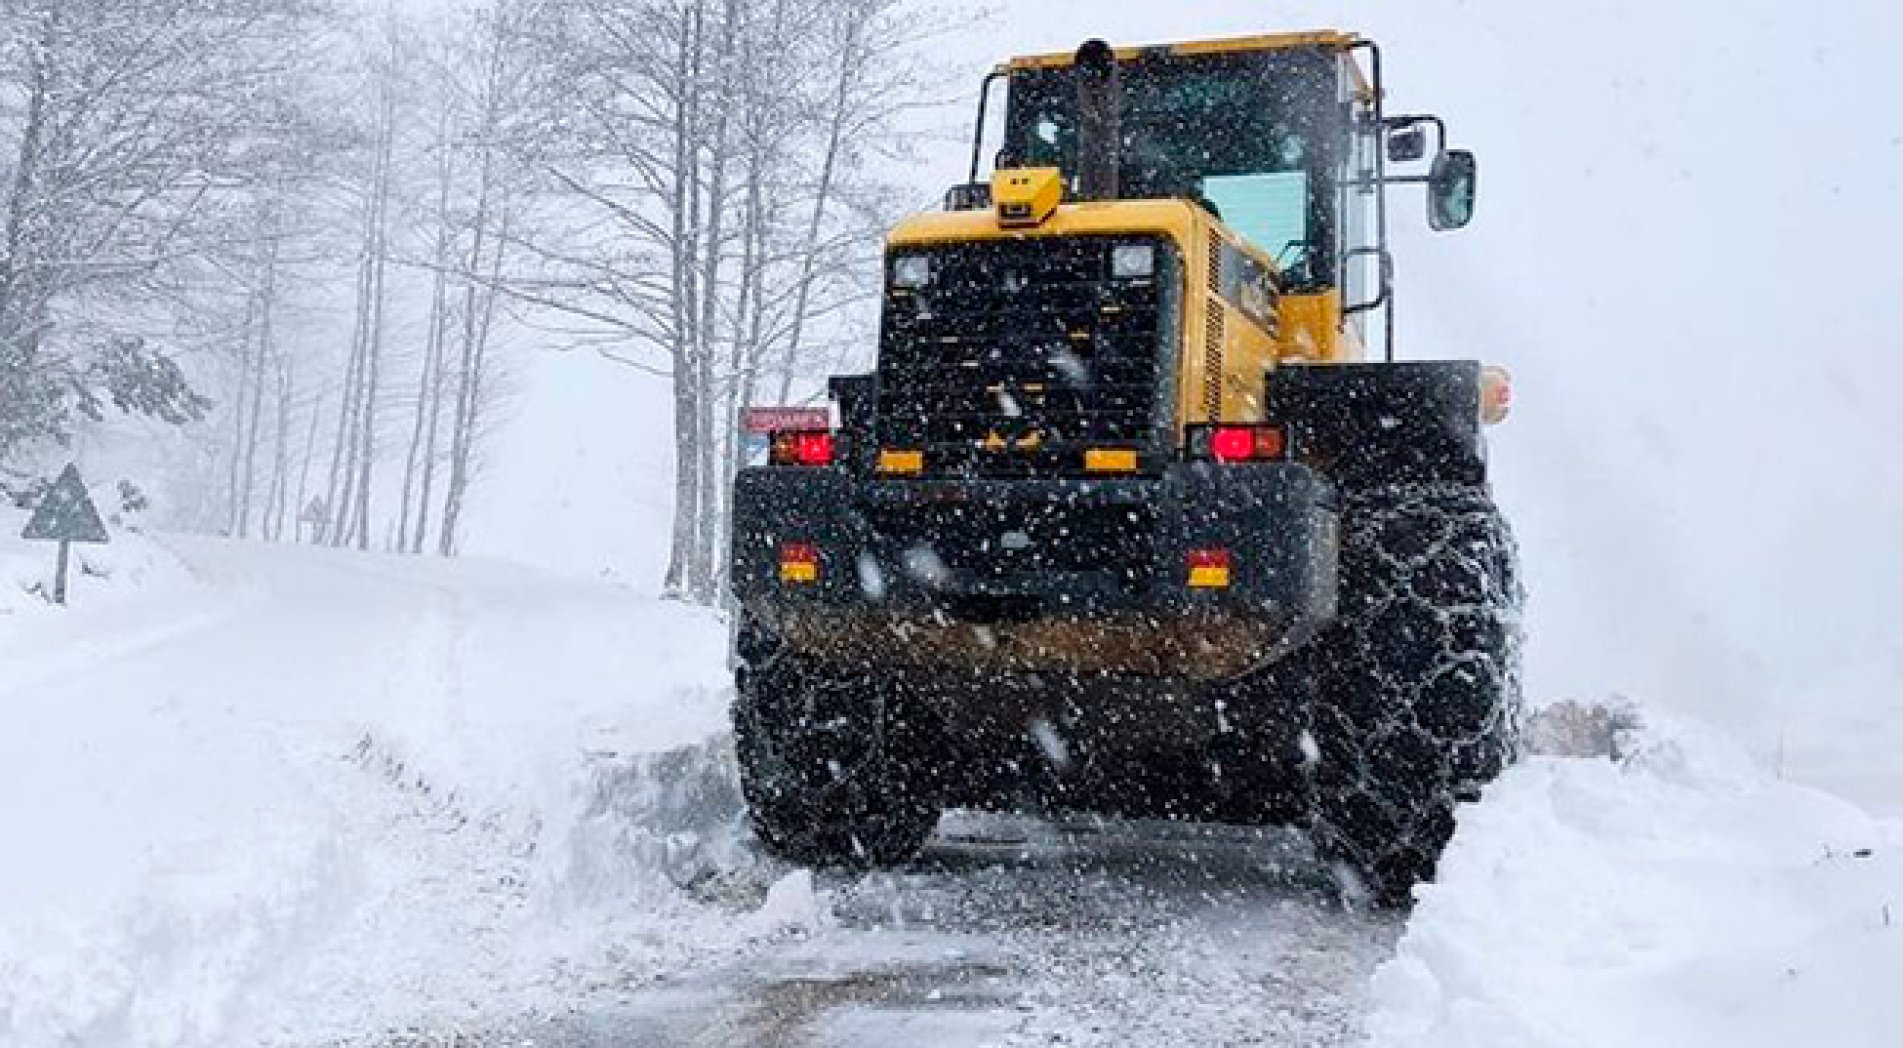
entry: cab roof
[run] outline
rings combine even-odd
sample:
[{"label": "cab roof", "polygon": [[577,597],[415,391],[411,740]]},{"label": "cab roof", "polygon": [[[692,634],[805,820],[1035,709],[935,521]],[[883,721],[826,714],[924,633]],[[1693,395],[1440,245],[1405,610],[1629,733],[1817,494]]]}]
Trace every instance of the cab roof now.
[{"label": "cab roof", "polygon": [[[1114,55],[1119,62],[1136,60],[1146,56],[1163,55],[1180,57],[1229,54],[1317,47],[1334,51],[1344,51],[1361,42],[1362,38],[1355,34],[1331,30],[1307,32],[1260,35],[1181,42],[1170,44],[1115,48]],[[1071,67],[1075,60],[1075,53],[1053,53],[1049,54],[1015,57],[1001,64],[997,71],[1002,74],[1025,71]]]}]

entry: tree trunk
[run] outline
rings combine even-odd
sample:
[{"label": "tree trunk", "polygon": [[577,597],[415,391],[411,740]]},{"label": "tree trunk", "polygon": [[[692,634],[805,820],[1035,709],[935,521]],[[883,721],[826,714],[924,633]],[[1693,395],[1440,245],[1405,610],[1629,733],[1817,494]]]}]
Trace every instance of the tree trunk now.
[{"label": "tree trunk", "polygon": [[481,317],[482,296],[479,284],[484,270],[493,176],[492,161],[485,155],[479,189],[471,249],[464,277],[463,325],[458,392],[452,420],[450,462],[443,517],[438,544],[439,556],[454,556],[471,473],[475,429],[481,386],[483,323]]},{"label": "tree trunk", "polygon": [[226,469],[226,508],[224,533],[229,537],[240,537],[240,522],[243,516],[242,505],[245,495],[243,488],[243,467],[247,429],[246,424],[247,411],[251,410],[252,360],[253,346],[255,339],[257,295],[249,290],[245,297],[245,313],[238,341],[236,389],[233,398],[231,444]]},{"label": "tree trunk", "polygon": [[[362,402],[361,447],[359,454],[355,514],[355,544],[358,551],[368,551],[370,542],[372,491],[377,450],[377,417],[387,301],[386,279],[389,249],[389,210],[393,187],[393,156],[397,121],[395,83],[389,83],[382,111],[375,192],[375,220],[369,282],[370,312],[366,330],[365,377]],[[393,31],[390,52],[393,79],[399,52]]]},{"label": "tree trunk", "polygon": [[28,60],[27,95],[8,204],[5,253],[0,259],[0,344],[13,348],[11,364],[25,374],[37,366],[40,334],[35,318],[38,314],[38,260],[27,256],[28,243],[32,240],[32,212],[39,204],[38,176],[46,159],[47,107],[55,87],[48,57],[56,52],[61,10],[56,6],[42,13],[37,38],[26,48]]},{"label": "tree trunk", "polygon": [[702,250],[703,265],[698,336],[699,358],[696,384],[700,391],[702,417],[699,472],[701,489],[696,541],[698,551],[693,593],[700,602],[711,603],[718,597],[720,553],[719,544],[726,501],[724,487],[727,432],[732,426],[716,370],[718,337],[717,330],[728,196],[728,169],[730,165],[730,117],[734,87],[733,55],[740,17],[738,0],[725,0],[720,41],[715,53],[714,81],[724,87],[714,98],[713,126],[709,138],[709,185],[705,207],[707,232]]},{"label": "tree trunk", "polygon": [[[308,541],[313,544],[322,544],[325,537],[322,532],[323,513],[307,514],[309,507],[309,474],[316,455],[317,440],[323,411],[323,397],[320,395],[313,400],[305,448],[301,460],[296,500],[292,511],[294,515],[294,535],[299,542]],[[307,541],[303,533],[307,515],[311,517],[312,532]]]},{"label": "tree trunk", "polygon": [[[450,110],[446,102],[437,126],[436,145],[442,151],[438,170],[437,229],[430,309],[424,354],[418,384],[416,409],[406,462],[397,546],[404,553],[419,553],[426,539],[431,492],[429,475],[435,452],[435,420],[440,411],[442,354],[448,318],[448,272],[454,234],[450,211],[453,170]],[[411,527],[413,511],[416,520],[413,533]],[[420,499],[415,497],[420,486]]]},{"label": "tree trunk", "polygon": [[700,405],[696,383],[699,362],[694,344],[696,287],[694,266],[697,255],[694,225],[698,219],[696,126],[699,2],[683,20],[674,85],[677,92],[673,129],[674,163],[669,208],[671,215],[671,348],[676,417],[676,495],[669,563],[664,588],[668,596],[691,599],[699,571],[697,538],[702,453],[699,445]]},{"label": "tree trunk", "polygon": [[790,400],[819,253],[821,233],[833,191],[838,161],[849,116],[851,88],[857,76],[862,59],[859,53],[859,22],[848,17],[843,24],[844,37],[839,51],[840,63],[833,96],[827,139],[806,234],[795,292],[795,303],[779,386],[778,402],[784,404]]},{"label": "tree trunk", "polygon": [[238,513],[237,535],[241,538],[249,537],[257,474],[257,455],[261,434],[267,364],[272,351],[273,333],[273,314],[277,290],[277,247],[275,222],[266,222],[266,233],[271,239],[266,245],[262,280],[257,303],[257,335],[254,348],[248,347],[251,396],[247,434],[245,440]]},{"label": "tree trunk", "polygon": [[[743,452],[740,442],[740,420],[745,409],[751,406],[762,354],[761,342],[764,334],[764,296],[768,225],[764,196],[765,170],[770,158],[763,143],[756,139],[749,159],[743,239],[742,278],[733,328],[725,416],[730,421],[723,439],[721,491],[729,496],[716,542],[716,550],[725,550],[731,542],[732,510],[730,498]],[[717,560],[716,579],[721,592],[725,594],[727,583],[725,558]]]},{"label": "tree trunk", "polygon": [[290,451],[289,445],[291,420],[294,408],[295,383],[292,362],[280,352],[275,370],[277,394],[276,418],[272,478],[268,494],[265,539],[271,542],[283,542],[288,498]]}]

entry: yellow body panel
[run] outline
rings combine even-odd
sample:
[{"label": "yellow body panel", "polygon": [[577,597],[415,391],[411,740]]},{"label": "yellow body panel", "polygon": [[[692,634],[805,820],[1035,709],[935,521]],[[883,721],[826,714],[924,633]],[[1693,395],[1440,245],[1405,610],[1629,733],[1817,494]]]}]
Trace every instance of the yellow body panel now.
[{"label": "yellow body panel", "polygon": [[887,237],[891,249],[991,240],[1096,235],[1158,235],[1172,241],[1182,257],[1177,382],[1178,427],[1215,422],[1258,422],[1266,416],[1261,397],[1267,371],[1281,363],[1329,363],[1361,359],[1363,344],[1351,328],[1344,330],[1339,292],[1281,295],[1276,313],[1277,332],[1256,323],[1216,291],[1210,272],[1224,247],[1241,252],[1272,274],[1275,267],[1267,254],[1226,227],[1200,206],[1178,199],[1110,201],[1059,205],[1042,224],[1027,228],[1005,227],[993,211],[936,212],[916,215],[901,222]]},{"label": "yellow body panel", "polygon": [[[1117,61],[1133,61],[1147,54],[1160,53],[1178,56],[1201,56],[1318,47],[1333,50],[1345,50],[1362,40],[1358,35],[1331,30],[1212,39],[1153,46],[1120,47],[1113,50]],[[1070,67],[1075,61],[1074,51],[1011,58],[999,67],[1000,72]]]},{"label": "yellow body panel", "polygon": [[[1113,53],[1118,61],[1133,61],[1147,54],[1160,53],[1179,57],[1208,56],[1315,47],[1337,52],[1345,52],[1363,42],[1363,37],[1330,29],[1317,31],[1211,39],[1162,45],[1115,48]],[[998,66],[996,70],[1000,75],[1020,71],[1066,68],[1074,64],[1075,53],[1053,53],[1013,58]],[[1358,64],[1350,60],[1349,65],[1363,101],[1372,99],[1372,86]]]},{"label": "yellow body panel", "polygon": [[1285,295],[1281,300],[1279,314],[1281,322],[1281,360],[1292,363],[1333,363],[1362,361],[1365,356],[1365,342],[1355,325],[1343,322],[1340,290],[1332,288],[1318,293]]},{"label": "yellow body panel", "polygon": [[1201,210],[1182,200],[1150,199],[1065,204],[1057,208],[1046,222],[1032,229],[1001,228],[991,211],[924,212],[904,219],[888,234],[888,245],[893,248],[1013,238],[1129,233],[1156,233],[1169,236],[1182,246],[1196,231]]}]

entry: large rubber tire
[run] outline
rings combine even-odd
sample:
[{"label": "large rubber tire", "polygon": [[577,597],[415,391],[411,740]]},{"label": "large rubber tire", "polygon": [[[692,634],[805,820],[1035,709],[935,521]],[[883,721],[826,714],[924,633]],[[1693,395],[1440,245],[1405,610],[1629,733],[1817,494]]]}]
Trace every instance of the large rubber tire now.
[{"label": "large rubber tire", "polygon": [[1519,648],[1522,598],[1514,540],[1486,489],[1466,486],[1400,486],[1348,493],[1343,502],[1339,618],[1306,654],[1313,674],[1312,836],[1318,852],[1359,885],[1360,893],[1384,905],[1406,905],[1415,884],[1432,879],[1441,853],[1453,834],[1455,805],[1474,798],[1517,756],[1521,709]]},{"label": "large rubber tire", "polygon": [[930,733],[920,716],[898,716],[894,692],[867,674],[847,673],[790,656],[739,671],[733,717],[741,782],[756,835],[766,850],[800,865],[860,869],[898,864],[916,856],[933,831],[942,809],[927,769],[931,760]]},{"label": "large rubber tire", "polygon": [[1312,807],[1304,769],[1301,739],[1308,733],[1310,712],[1305,700],[1306,669],[1299,656],[1279,661],[1242,678],[1215,686],[1210,693],[1219,706],[1222,728],[1207,747],[1206,756],[1215,781],[1214,819],[1232,825],[1261,826],[1301,825],[1308,817]]}]

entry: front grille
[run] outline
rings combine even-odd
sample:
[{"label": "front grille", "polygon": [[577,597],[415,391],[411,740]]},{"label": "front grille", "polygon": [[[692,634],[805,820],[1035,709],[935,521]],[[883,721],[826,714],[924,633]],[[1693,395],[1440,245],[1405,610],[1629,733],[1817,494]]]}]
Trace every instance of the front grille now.
[{"label": "front grille", "polygon": [[1211,420],[1221,418],[1222,384],[1224,376],[1224,350],[1226,338],[1226,310],[1220,299],[1210,298],[1206,312],[1206,351],[1204,369],[1204,410]]},{"label": "front grille", "polygon": [[1163,352],[1172,260],[1166,241],[1153,241],[1158,266],[1153,278],[1116,280],[1111,277],[1111,250],[1132,238],[1038,238],[948,246],[929,250],[932,277],[926,287],[889,291],[879,359],[878,438],[881,446],[925,450],[928,473],[1047,474],[1079,471],[1083,445],[1148,445],[1157,432],[1166,361]]}]

